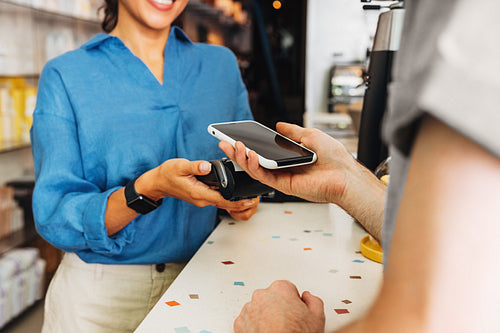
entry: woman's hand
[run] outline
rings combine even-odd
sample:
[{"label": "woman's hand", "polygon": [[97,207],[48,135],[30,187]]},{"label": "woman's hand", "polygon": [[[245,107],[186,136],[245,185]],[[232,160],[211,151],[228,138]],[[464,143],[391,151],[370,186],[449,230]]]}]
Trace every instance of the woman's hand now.
[{"label": "woman's hand", "polygon": [[154,200],[157,200],[164,197],[173,197],[193,204],[199,207],[211,205],[227,210],[234,218],[238,219],[247,220],[255,213],[258,203],[258,199],[248,199],[237,201],[226,201],[218,191],[199,181],[196,177],[198,175],[205,175],[209,173],[211,169],[211,164],[206,161],[189,161],[185,159],[170,159],[161,164],[160,166],[147,172],[137,179],[136,184],[136,191],[149,197]]},{"label": "woman's hand", "polygon": [[227,210],[230,215],[235,219],[239,220],[243,220],[245,221],[249,219],[256,213],[258,205],[261,199],[257,198],[253,198],[251,199],[246,199],[238,201],[236,201],[236,203],[240,203],[242,205],[240,207],[235,209],[229,210]]}]

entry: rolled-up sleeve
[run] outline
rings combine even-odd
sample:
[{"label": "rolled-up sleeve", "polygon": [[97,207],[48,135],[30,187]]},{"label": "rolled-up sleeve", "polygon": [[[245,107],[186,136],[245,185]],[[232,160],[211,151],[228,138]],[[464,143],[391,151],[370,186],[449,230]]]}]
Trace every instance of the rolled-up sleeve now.
[{"label": "rolled-up sleeve", "polygon": [[86,179],[84,172],[78,136],[78,130],[71,103],[62,78],[55,68],[49,65],[44,68],[40,80],[38,97],[31,130],[32,151],[34,156],[36,182],[33,197],[33,211],[36,227],[41,236],[56,247],[71,252],[86,250],[107,255],[119,254],[124,246],[133,240],[133,229],[126,228],[111,237],[108,236],[104,221],[104,216],[109,195],[120,187],[104,189]]}]

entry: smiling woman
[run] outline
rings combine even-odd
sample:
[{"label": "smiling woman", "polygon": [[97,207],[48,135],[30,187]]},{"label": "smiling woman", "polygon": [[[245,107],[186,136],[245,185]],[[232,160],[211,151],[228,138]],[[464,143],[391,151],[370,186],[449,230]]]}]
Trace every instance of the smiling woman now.
[{"label": "smiling woman", "polygon": [[98,34],[78,49],[51,60],[45,66],[40,78],[38,99],[33,118],[32,143],[35,164],[36,184],[33,196],[33,209],[37,230],[49,242],[66,252],[46,295],[43,332],[132,332],[214,228],[217,221],[217,208],[224,209],[234,218],[247,220],[256,212],[259,199],[248,199],[234,202],[225,200],[219,192],[198,181],[195,176],[210,173],[210,164],[205,161],[221,159],[225,154],[217,148],[217,140],[205,140],[206,128],[209,123],[252,119],[248,98],[234,54],[226,48],[191,42],[184,32],[172,24],[185,8],[189,0],[105,0],[104,34]]}]

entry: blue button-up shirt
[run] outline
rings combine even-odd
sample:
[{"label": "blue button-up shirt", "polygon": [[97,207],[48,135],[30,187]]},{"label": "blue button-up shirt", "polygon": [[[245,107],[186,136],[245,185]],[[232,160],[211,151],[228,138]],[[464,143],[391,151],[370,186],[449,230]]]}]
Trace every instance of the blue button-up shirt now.
[{"label": "blue button-up shirt", "polygon": [[159,208],[148,214],[139,216],[118,233],[109,237],[103,222],[108,196],[134,178],[172,158],[186,158],[190,160],[207,160],[223,158],[224,154],[217,146],[218,141],[206,132],[207,125],[213,122],[252,119],[247,94],[234,56],[227,48],[191,42],[179,28],[172,28],[164,52],[164,81],[161,85],[144,63],[129,50],[120,39],[106,34],[98,34],[80,48],[49,61],[42,71],[31,133],[36,182],[33,198],[33,209],[37,231],[53,245],[65,251],[76,252],[85,262],[121,264],[146,264],[185,261],[191,257],[214,228],[216,221],[216,208],[212,206],[201,208],[167,196]]}]

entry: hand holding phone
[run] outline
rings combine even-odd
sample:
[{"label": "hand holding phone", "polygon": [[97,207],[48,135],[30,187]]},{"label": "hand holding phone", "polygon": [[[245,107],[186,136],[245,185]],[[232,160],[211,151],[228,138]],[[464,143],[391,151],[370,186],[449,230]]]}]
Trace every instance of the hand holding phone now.
[{"label": "hand holding phone", "polygon": [[265,126],[255,121],[248,120],[246,121],[241,121],[210,124],[207,129],[209,133],[219,139],[230,143],[234,147],[236,141],[241,141],[246,147],[247,155],[249,150],[253,150],[257,153],[260,165],[265,168],[270,169],[286,168],[314,163],[317,158],[316,154],[311,150],[293,141]]}]

